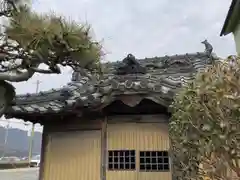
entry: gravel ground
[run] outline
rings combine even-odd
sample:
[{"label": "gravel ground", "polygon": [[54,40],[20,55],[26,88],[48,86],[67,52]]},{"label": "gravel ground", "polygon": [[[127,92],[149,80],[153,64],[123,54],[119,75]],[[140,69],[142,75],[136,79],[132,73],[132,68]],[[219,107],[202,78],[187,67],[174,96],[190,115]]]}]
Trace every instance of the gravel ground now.
[{"label": "gravel ground", "polygon": [[0,170],[0,180],[38,180],[38,174],[39,169],[37,168],[25,168],[23,169],[18,169],[4,170]]}]

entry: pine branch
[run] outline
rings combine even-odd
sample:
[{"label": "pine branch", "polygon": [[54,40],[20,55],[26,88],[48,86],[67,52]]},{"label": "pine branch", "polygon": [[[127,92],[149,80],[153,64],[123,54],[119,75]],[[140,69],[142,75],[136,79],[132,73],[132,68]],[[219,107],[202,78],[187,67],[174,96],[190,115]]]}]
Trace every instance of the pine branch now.
[{"label": "pine branch", "polygon": [[[67,22],[64,18],[51,14],[40,15],[34,12],[27,6],[23,4],[21,0],[4,0],[0,14],[9,18],[11,24],[4,26],[5,32],[0,35],[3,42],[0,45],[0,63],[2,68],[0,71],[0,80],[6,80],[14,82],[25,81],[32,77],[34,73],[38,73],[49,74],[54,73],[59,74],[61,71],[58,65],[69,66],[74,69],[84,68],[87,69],[95,69],[99,67],[99,62],[102,56],[101,45],[97,42],[92,41],[90,34],[90,27],[85,25],[80,25],[74,22]],[[42,64],[48,65],[48,69],[40,69],[38,66]],[[20,60],[20,64],[14,63]]]}]

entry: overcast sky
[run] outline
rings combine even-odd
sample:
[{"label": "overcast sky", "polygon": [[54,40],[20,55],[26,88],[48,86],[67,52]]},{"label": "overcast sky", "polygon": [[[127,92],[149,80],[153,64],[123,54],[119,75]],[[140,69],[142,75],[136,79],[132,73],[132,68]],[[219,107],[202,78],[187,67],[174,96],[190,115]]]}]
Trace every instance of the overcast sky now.
[{"label": "overcast sky", "polygon": [[[203,51],[204,47],[200,42],[206,39],[213,45],[214,51],[218,56],[225,57],[231,54],[236,54],[234,42],[232,35],[224,37],[219,36],[225,18],[231,2],[231,0],[68,0],[34,0],[33,7],[37,12],[46,12],[53,11],[60,15],[68,17],[79,22],[87,22],[92,25],[96,39],[103,40],[104,49],[108,54],[104,59],[110,61],[120,60],[129,53],[133,54],[138,58],[169,55],[194,52]],[[34,92],[36,88],[36,81],[41,80],[40,89],[42,91],[63,86],[70,80],[71,73],[71,69],[67,69],[60,75],[35,75],[30,81],[14,84],[18,93],[23,93]]]}]

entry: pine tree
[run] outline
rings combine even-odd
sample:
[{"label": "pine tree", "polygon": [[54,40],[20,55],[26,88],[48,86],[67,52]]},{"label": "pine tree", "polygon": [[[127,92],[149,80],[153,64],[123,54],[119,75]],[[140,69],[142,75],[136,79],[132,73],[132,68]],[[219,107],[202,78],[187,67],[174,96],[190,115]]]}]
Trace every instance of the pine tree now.
[{"label": "pine tree", "polygon": [[[0,39],[0,93],[3,97],[0,97],[0,117],[7,106],[15,96],[14,86],[6,82],[17,82],[26,81],[32,77],[35,73],[50,74],[54,73],[57,74],[61,73],[60,66],[69,66],[74,70],[79,69],[94,70],[95,72],[101,69],[100,65],[100,61],[103,55],[102,51],[102,47],[99,42],[94,41],[91,35],[91,26],[85,23],[81,24],[74,21],[70,21],[65,18],[52,13],[44,14],[40,14],[32,10],[30,3],[26,0],[2,0],[1,2],[0,17],[3,17],[8,22],[1,25]],[[48,68],[43,69],[39,66],[44,65]]]}]

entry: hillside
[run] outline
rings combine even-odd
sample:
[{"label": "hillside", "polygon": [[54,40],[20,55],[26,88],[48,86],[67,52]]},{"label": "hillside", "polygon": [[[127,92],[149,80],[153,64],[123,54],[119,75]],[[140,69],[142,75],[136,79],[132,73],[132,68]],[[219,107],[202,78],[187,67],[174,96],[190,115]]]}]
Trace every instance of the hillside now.
[{"label": "hillside", "polygon": [[[29,136],[27,135],[27,131],[25,131],[18,129],[11,128],[8,130],[7,147],[6,145],[7,152],[6,156],[28,156],[29,140]],[[35,132],[34,139],[33,150],[33,154],[40,154],[41,148],[41,143],[42,133],[38,132]],[[2,155],[4,148],[4,140],[5,138],[6,130],[4,127],[0,127],[0,156]]]}]

